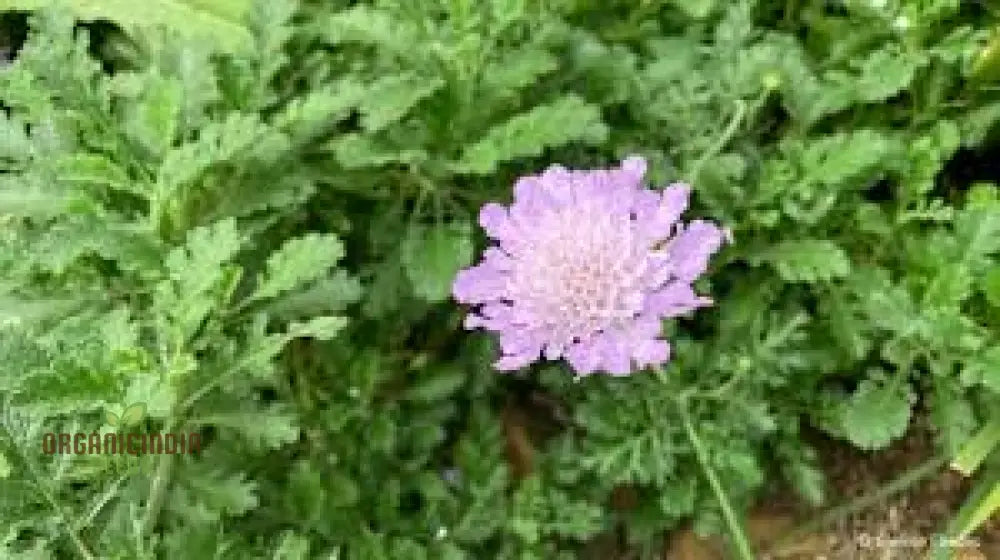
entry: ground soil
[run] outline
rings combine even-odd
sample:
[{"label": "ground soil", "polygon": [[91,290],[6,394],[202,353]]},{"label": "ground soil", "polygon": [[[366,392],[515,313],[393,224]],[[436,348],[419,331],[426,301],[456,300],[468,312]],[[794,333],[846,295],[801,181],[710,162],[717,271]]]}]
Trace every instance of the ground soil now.
[{"label": "ground soil", "polygon": [[[792,528],[816,517],[818,513],[788,499],[788,494],[764,500],[748,519],[748,529],[762,560],[920,560],[926,558],[930,541],[958,509],[969,491],[970,482],[944,465],[937,474],[928,477],[900,494],[882,501],[870,507],[832,522],[782,547],[770,545]],[[932,435],[926,430],[916,425],[907,436],[888,449],[880,452],[866,453],[832,440],[819,442],[819,448],[830,479],[831,495],[842,501],[871,494],[904,472],[919,465],[931,456],[933,447]],[[664,556],[666,560],[723,560],[721,543],[699,539],[688,529],[671,534]],[[956,560],[1000,560],[1000,516],[995,518],[981,530],[953,547]]]}]

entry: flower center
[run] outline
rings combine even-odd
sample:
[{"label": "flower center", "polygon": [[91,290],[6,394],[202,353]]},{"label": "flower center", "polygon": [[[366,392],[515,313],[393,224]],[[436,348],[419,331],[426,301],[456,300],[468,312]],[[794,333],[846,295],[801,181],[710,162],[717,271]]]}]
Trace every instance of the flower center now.
[{"label": "flower center", "polygon": [[533,237],[534,242],[523,248],[518,258],[525,266],[520,267],[511,275],[508,294],[515,308],[535,326],[549,329],[555,337],[582,337],[608,328],[624,320],[634,317],[641,309],[642,295],[639,279],[644,264],[643,253],[635,244],[637,239],[633,232],[633,223],[629,216],[609,216],[598,208],[573,208],[550,214],[538,222],[539,226]]}]

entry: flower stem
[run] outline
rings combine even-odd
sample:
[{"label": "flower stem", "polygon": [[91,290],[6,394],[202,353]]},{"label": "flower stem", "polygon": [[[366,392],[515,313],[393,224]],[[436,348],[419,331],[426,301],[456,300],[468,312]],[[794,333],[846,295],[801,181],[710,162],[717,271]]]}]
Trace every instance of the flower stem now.
[{"label": "flower stem", "polygon": [[[148,536],[155,528],[165,495],[166,490],[170,483],[174,458],[173,454],[162,454],[157,463],[156,469],[150,485],[144,517],[142,521],[143,535]],[[169,433],[172,428],[172,424],[168,424],[165,432]]]},{"label": "flower stem", "polygon": [[689,175],[687,182],[692,185],[696,183],[701,170],[709,160],[719,154],[737,132],[743,120],[746,110],[746,103],[742,100],[737,100],[734,113],[727,127],[716,141],[699,159],[693,166]]},{"label": "flower stem", "polygon": [[694,449],[699,463],[711,487],[720,506],[731,537],[742,560],[754,560],[755,556],[749,541],[722,485],[715,472],[710,465],[708,454],[692,423],[687,407],[686,398],[679,401],[681,415],[686,431]]}]

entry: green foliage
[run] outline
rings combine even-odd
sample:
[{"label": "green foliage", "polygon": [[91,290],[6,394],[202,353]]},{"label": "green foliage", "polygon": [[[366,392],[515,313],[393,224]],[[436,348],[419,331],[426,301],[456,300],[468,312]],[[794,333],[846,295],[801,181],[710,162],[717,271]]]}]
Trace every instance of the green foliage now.
[{"label": "green foliage", "polygon": [[188,39],[204,41],[218,48],[230,51],[245,51],[252,45],[253,37],[244,22],[252,4],[251,0],[152,0],[138,5],[122,0],[58,0],[54,3],[47,0],[5,0],[0,3],[0,10],[42,10],[53,6],[71,13],[74,17],[84,21],[109,20],[138,35],[158,27],[182,34]]},{"label": "green foliage", "polygon": [[[943,452],[958,453],[1000,407],[1000,175],[987,164],[997,150],[996,21],[955,1],[805,3],[682,1],[625,2],[489,0],[331,2],[167,0],[124,6],[116,0],[0,3],[0,10],[30,12],[28,29],[18,17],[4,18],[1,36],[16,43],[0,72],[0,353],[0,552],[2,558],[577,558],[588,541],[622,524],[628,543],[651,558],[665,531],[690,520],[700,532],[722,532],[773,483],[783,479],[814,506],[827,497],[822,467],[804,432],[817,430],[866,450],[888,447],[918,418],[930,419]],[[556,164],[603,168],[632,153],[647,158],[654,188],[682,179],[695,185],[690,215],[722,221],[734,234],[703,282],[715,306],[666,326],[674,359],[664,371],[572,382],[562,365],[541,366],[514,378],[493,372],[494,351],[486,337],[462,330],[463,310],[449,300],[453,278],[483,246],[474,224],[483,201],[508,200],[515,177]],[[45,433],[113,433],[117,431],[202,433],[204,446],[197,454],[48,455],[39,452]],[[521,479],[510,465],[511,409],[523,412],[525,401],[551,404],[529,413],[531,472]],[[636,490],[637,504],[622,512],[609,499],[622,485]],[[988,478],[996,454],[981,457]],[[140,402],[144,415],[121,414]]]}]

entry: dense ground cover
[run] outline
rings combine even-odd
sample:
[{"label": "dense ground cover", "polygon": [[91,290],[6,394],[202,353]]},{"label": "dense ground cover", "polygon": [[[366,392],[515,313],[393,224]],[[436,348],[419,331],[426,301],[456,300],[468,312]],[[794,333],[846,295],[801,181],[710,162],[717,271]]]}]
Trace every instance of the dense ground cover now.
[{"label": "dense ground cover", "polygon": [[[998,13],[986,3],[951,0],[716,0],[262,1],[157,0],[148,2],[1,0],[0,39],[8,60],[0,69],[0,491],[0,558],[45,558],[574,558],[598,537],[612,533],[639,558],[658,556],[670,530],[691,522],[698,532],[726,535],[735,554],[747,555],[742,515],[774,487],[789,487],[814,507],[832,503],[823,467],[807,433],[817,431],[864,451],[889,447],[918,419],[930,425],[937,464],[953,462],[975,480],[968,501],[940,531],[960,534],[983,520],[1000,497],[1000,416],[1000,121]],[[461,328],[466,311],[451,298],[452,281],[486,245],[476,217],[485,201],[509,201],[514,180],[557,163],[573,168],[608,168],[633,154],[646,158],[652,188],[683,179],[694,186],[688,216],[729,227],[733,236],[696,285],[715,305],[664,324],[674,355],[664,371],[575,379],[562,362],[542,363],[510,375],[495,372],[496,340]],[[202,447],[194,454],[46,454],[45,433],[199,433]]]}]

